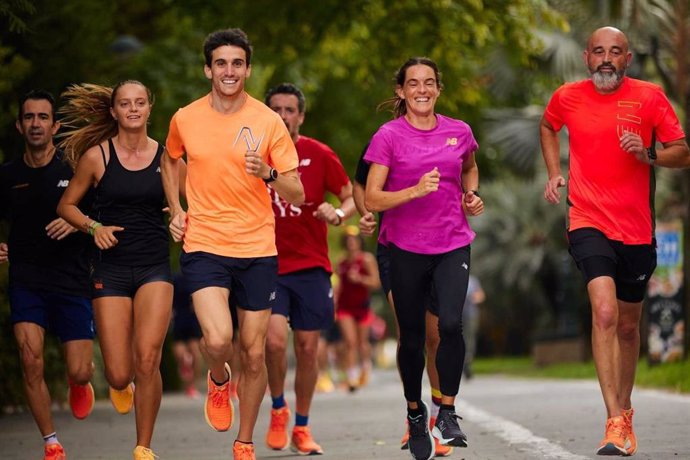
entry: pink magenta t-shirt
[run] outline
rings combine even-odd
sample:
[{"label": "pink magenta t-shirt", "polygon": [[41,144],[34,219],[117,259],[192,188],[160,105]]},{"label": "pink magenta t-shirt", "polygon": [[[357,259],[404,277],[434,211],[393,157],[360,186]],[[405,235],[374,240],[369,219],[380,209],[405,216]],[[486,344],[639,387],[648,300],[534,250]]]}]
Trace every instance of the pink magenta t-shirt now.
[{"label": "pink magenta t-shirt", "polygon": [[421,130],[411,126],[403,116],[382,125],[372,139],[364,160],[390,168],[383,191],[397,191],[416,185],[424,174],[438,167],[441,177],[438,191],[385,211],[385,217],[382,221],[379,237],[381,244],[391,243],[406,251],[423,254],[441,254],[470,244],[475,236],[469,225],[462,207],[462,189],[461,176],[463,163],[471,153],[478,149],[478,145],[467,123],[437,114],[437,126],[430,130]]}]

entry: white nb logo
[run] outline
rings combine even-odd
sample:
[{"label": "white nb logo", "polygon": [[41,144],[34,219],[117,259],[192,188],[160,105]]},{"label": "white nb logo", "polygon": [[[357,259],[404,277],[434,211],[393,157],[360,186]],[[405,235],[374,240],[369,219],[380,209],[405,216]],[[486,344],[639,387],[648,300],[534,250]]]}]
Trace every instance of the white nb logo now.
[{"label": "white nb logo", "polygon": [[276,291],[272,291],[269,296],[269,301],[272,301],[276,299]]},{"label": "white nb logo", "polygon": [[69,184],[69,180],[61,180],[57,183],[57,187],[62,188],[66,188]]},{"label": "white nb logo", "polygon": [[461,266],[463,268],[466,270],[468,270],[468,266],[464,261]]},{"label": "white nb logo", "polygon": [[305,166],[305,167],[310,165],[311,161],[311,159],[307,158],[305,159],[301,159],[299,162],[299,166]]}]

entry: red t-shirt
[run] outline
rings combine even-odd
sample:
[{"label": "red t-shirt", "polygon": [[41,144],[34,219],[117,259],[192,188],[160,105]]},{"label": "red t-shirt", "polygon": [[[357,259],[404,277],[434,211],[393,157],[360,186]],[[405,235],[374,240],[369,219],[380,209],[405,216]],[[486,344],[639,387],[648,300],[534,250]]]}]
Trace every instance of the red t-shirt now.
[{"label": "red t-shirt", "polygon": [[340,160],[334,151],[324,144],[312,138],[300,136],[296,145],[299,161],[298,172],[305,191],[305,203],[301,206],[291,205],[281,198],[273,189],[269,187],[276,224],[276,244],[278,252],[279,275],[286,274],[310,268],[323,267],[329,274],[332,270],[328,255],[327,224],[315,218],[313,214],[320,204],[324,202],[327,191],[339,196],[343,186],[349,184],[349,179]]},{"label": "red t-shirt", "polygon": [[564,125],[569,129],[570,167],[568,182],[567,205],[568,230],[594,226],[612,240],[621,241],[625,244],[650,244],[653,236],[654,208],[653,169],[619,146],[621,135],[627,131],[639,133],[645,146],[650,146],[653,129],[658,140],[663,143],[677,140],[685,137],[676,114],[659,85],[625,77],[623,84],[615,93],[605,95],[597,93],[590,79],[563,85],[553,95],[543,115],[557,132]]}]

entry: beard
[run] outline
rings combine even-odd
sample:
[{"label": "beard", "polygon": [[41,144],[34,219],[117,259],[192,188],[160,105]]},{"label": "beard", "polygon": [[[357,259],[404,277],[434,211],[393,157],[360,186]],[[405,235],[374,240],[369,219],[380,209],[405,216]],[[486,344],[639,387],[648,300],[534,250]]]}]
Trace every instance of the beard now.
[{"label": "beard", "polygon": [[597,90],[603,92],[610,92],[618,88],[622,82],[626,72],[626,68],[625,67],[612,73],[605,73],[600,70],[603,66],[599,66],[596,70],[590,71],[592,80]]}]

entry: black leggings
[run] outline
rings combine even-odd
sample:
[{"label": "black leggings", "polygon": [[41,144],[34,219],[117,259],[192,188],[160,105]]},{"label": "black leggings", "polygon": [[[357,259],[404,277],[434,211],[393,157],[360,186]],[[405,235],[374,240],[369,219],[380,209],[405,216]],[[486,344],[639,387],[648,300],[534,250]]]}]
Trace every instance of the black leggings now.
[{"label": "black leggings", "polygon": [[436,357],[436,365],[440,380],[440,390],[443,395],[454,396],[458,393],[465,357],[465,344],[462,332],[462,312],[468,286],[470,263],[470,245],[446,253],[434,255],[421,254],[409,252],[390,244],[391,252],[391,283],[396,315],[400,333],[397,355],[398,368],[403,383],[405,399],[412,402],[421,400],[421,387],[425,361],[425,323],[426,307],[433,289],[435,301],[438,305],[440,342]]}]

